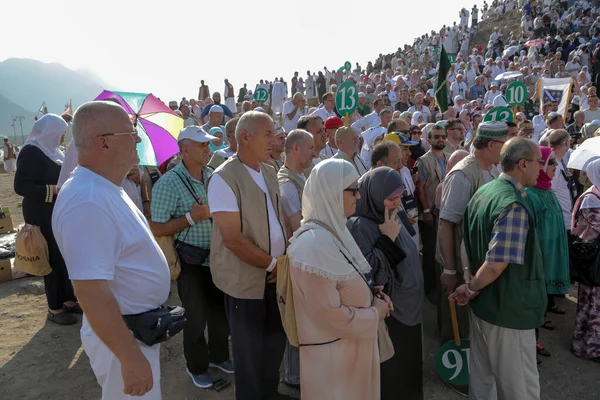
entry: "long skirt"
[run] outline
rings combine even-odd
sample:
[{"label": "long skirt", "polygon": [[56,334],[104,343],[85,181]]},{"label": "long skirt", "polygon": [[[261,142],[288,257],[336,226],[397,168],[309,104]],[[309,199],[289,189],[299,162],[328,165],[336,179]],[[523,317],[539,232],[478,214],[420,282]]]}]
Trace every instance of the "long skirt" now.
[{"label": "long skirt", "polygon": [[588,359],[600,357],[600,287],[592,287],[579,283],[578,301],[573,339],[573,353],[579,357]]},{"label": "long skirt", "polygon": [[381,400],[423,400],[423,371],[422,336],[422,324],[410,326],[404,324],[392,317],[388,317],[385,321],[394,347],[395,353],[392,358],[382,363],[380,367],[381,385]]}]

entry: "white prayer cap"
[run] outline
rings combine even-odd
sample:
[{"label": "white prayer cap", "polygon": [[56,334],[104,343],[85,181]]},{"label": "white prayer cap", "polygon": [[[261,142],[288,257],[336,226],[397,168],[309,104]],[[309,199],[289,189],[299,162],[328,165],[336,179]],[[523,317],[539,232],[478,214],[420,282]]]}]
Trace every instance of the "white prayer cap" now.
[{"label": "white prayer cap", "polygon": [[358,95],[359,98],[366,98],[366,94],[363,92],[359,92]]},{"label": "white prayer cap", "polygon": [[210,108],[209,113],[209,114],[214,112],[218,112],[222,113],[224,112],[222,107],[218,105],[214,105]]}]

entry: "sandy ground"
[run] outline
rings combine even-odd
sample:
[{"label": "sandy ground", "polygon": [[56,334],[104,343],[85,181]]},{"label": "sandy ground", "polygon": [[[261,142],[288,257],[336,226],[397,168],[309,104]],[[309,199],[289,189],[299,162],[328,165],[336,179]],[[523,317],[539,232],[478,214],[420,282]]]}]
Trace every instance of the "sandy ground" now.
[{"label": "sandy ground", "polygon": [[[46,305],[43,293],[43,281],[38,278],[29,278],[0,284],[0,399],[18,400],[23,399],[100,399],[100,391],[81,345],[79,334],[80,325],[65,327],[46,322]],[[577,289],[572,287],[571,296],[559,300],[568,311],[567,315],[550,317],[557,326],[555,331],[541,330],[541,341],[553,355],[539,367],[543,399],[556,400],[591,400],[600,398],[600,365],[577,358],[570,351],[573,322],[576,305],[573,297]],[[163,398],[169,400],[234,400],[233,386],[219,393],[212,390],[196,389],[185,372],[185,364],[182,352],[182,334],[163,345],[161,354]],[[461,398],[445,386],[437,376],[434,365],[435,353],[439,346],[436,330],[436,309],[427,302],[424,308],[424,373],[425,399],[452,400]],[[19,197],[14,194],[12,187],[13,175],[0,174],[0,205],[10,207],[15,225],[22,223]],[[168,304],[177,304],[178,300],[174,284]],[[212,371],[217,376],[232,380],[232,376]],[[281,391],[298,396],[285,387],[281,384]]]}]

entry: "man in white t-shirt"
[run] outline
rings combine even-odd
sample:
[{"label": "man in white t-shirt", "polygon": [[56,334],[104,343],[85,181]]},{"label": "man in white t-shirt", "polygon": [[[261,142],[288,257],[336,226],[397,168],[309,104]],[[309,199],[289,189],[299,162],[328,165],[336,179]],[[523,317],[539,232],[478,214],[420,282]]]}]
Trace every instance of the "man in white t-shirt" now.
[{"label": "man in white t-shirt", "polygon": [[109,102],[90,102],[81,106],[74,115],[73,136],[79,155],[79,165],[60,191],[53,213],[52,226],[58,245],[65,260],[76,294],[84,312],[81,334],[82,343],[102,391],[102,400],[129,399],[133,396],[155,400],[161,399],[160,380],[160,345],[147,346],[135,340],[122,315],[140,314],[160,307],[168,298],[170,287],[170,274],[166,260],[150,229],[147,221],[120,186],[123,178],[140,160],[135,146],[141,141],[126,112],[120,105]]},{"label": "man in white t-shirt", "polygon": [[459,73],[456,77],[456,81],[451,84],[450,87],[451,93],[451,97],[453,98],[460,95],[464,98],[467,94],[468,88],[467,84],[463,81],[463,75]]},{"label": "man in white t-shirt", "polygon": [[285,222],[275,169],[267,164],[274,141],[275,129],[273,121],[266,113],[251,111],[241,117],[236,128],[237,154],[216,169],[208,182],[208,202],[214,222],[211,244],[210,266],[215,285],[225,293],[225,305],[229,321],[235,370],[236,400],[250,400],[268,398],[290,398],[278,393],[279,371],[285,347],[286,337],[281,324],[275,289],[277,258],[285,253],[286,243]]},{"label": "man in white t-shirt", "polygon": [[[302,207],[301,203],[303,190],[306,180],[303,171],[311,165],[314,151],[314,142],[311,134],[304,130],[296,129],[289,133],[286,138],[285,147],[285,165],[278,171],[278,178],[282,199],[283,207],[291,232],[295,232],[300,227],[300,223],[302,219]],[[292,346],[287,342],[284,358],[285,375],[284,382],[287,386],[294,387],[299,387],[300,383],[299,352],[299,348]]]},{"label": "man in white t-shirt", "polygon": [[301,92],[296,92],[293,97],[292,100],[286,101],[283,106],[283,121],[284,119],[283,127],[286,132],[290,132],[297,128],[298,119],[305,113],[306,102],[304,96]]},{"label": "man in white t-shirt", "polygon": [[323,95],[322,101],[323,103],[323,107],[316,110],[310,115],[319,116],[324,122],[328,118],[336,115],[334,110],[335,106],[335,100],[333,92],[328,92]]},{"label": "man in white t-shirt", "polygon": [[592,122],[594,120],[600,120],[600,110],[598,107],[599,100],[597,96],[589,96],[588,99],[588,107],[590,108],[585,109],[584,112],[585,116],[584,121],[586,123]]}]

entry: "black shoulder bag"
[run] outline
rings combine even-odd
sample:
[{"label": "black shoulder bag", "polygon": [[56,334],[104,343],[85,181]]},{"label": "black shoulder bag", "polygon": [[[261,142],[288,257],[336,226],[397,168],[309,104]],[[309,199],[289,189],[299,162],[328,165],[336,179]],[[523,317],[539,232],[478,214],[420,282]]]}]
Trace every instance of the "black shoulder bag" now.
[{"label": "black shoulder bag", "polygon": [[[178,256],[182,262],[189,265],[198,266],[202,266],[210,254],[210,249],[204,249],[188,244],[183,241],[189,232],[190,227],[188,227],[183,239],[179,241],[179,234],[175,242],[175,248]],[[175,172],[186,188],[196,201],[200,204],[202,204],[199,198],[196,194],[191,183],[187,178],[187,182],[176,172]]]},{"label": "black shoulder bag", "polygon": [[169,340],[183,329],[187,321],[185,317],[185,309],[178,306],[160,306],[162,307],[139,314],[123,315],[123,318],[128,328],[132,331],[135,338],[148,346],[152,346],[159,343]]},{"label": "black shoulder bag", "polygon": [[[575,235],[569,233],[570,277],[572,281],[582,283],[589,286],[596,287],[600,286],[600,237],[596,238],[593,242],[585,242]],[[576,218],[580,211],[579,204],[574,216],[575,220],[574,227],[576,226]],[[588,193],[598,197],[595,193]]]}]

